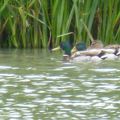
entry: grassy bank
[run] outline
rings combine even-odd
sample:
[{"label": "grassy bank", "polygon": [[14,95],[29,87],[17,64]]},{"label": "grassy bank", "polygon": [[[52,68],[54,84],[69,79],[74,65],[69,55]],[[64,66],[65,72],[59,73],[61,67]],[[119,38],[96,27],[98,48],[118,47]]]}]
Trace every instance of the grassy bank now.
[{"label": "grassy bank", "polygon": [[90,36],[89,36],[85,27],[86,26],[91,33],[95,40],[96,39],[101,39],[105,44],[114,43],[120,43],[120,9],[119,4],[120,6],[120,0],[25,0],[27,1],[21,0],[1,0],[0,5],[0,47],[15,48],[46,48],[49,46],[54,46],[52,47],[59,45],[60,41],[68,39],[72,39],[75,41],[73,42],[81,41],[85,41],[87,45],[90,41]]}]

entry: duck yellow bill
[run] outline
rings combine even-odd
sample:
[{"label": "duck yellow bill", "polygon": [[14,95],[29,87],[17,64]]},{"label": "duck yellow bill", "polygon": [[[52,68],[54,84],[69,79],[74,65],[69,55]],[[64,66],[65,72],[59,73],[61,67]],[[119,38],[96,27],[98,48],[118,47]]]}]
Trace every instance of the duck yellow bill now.
[{"label": "duck yellow bill", "polygon": [[56,51],[60,50],[60,46],[57,47],[52,49],[52,51]]},{"label": "duck yellow bill", "polygon": [[72,47],[74,48],[71,50],[71,54],[72,53],[78,52],[77,51],[76,47]]}]

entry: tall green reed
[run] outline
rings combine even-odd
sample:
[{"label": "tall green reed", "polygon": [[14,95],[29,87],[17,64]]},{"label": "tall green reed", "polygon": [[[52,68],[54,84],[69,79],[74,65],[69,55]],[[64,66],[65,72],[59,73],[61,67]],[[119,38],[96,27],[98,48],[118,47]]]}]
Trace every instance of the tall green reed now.
[{"label": "tall green reed", "polygon": [[120,33],[120,10],[119,6],[120,2],[119,0],[60,0],[29,0],[25,1],[21,0],[17,1],[18,0],[2,0],[0,3],[0,46],[3,47],[27,48],[46,48],[51,45],[54,47],[58,45],[62,41],[66,40],[67,39],[73,39],[75,43],[79,41],[83,41],[87,44],[89,44],[92,36],[95,39],[101,39],[105,44],[114,43],[119,43]]},{"label": "tall green reed", "polygon": [[106,0],[104,1],[105,0],[101,1],[99,9],[99,15],[100,13],[99,17],[100,21],[99,28],[99,37],[104,40],[105,44],[112,43],[120,43],[119,38],[120,40],[120,27],[119,29],[120,23],[120,10],[119,6],[120,2],[119,0]]}]

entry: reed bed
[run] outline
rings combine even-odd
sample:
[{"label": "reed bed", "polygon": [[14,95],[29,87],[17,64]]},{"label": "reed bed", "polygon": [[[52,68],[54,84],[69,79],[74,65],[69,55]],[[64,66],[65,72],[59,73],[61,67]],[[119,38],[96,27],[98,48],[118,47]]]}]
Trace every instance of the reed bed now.
[{"label": "reed bed", "polygon": [[72,39],[75,43],[79,41],[83,41],[87,44],[89,44],[91,38],[89,34],[88,35],[88,31],[94,39],[100,39],[105,43],[103,44],[116,43],[120,43],[120,9],[119,4],[120,6],[120,0],[25,0],[27,1],[21,0],[1,0],[0,5],[0,47],[3,48],[3,47],[10,48],[43,48],[54,47],[59,45],[60,41],[63,41],[67,39]]}]

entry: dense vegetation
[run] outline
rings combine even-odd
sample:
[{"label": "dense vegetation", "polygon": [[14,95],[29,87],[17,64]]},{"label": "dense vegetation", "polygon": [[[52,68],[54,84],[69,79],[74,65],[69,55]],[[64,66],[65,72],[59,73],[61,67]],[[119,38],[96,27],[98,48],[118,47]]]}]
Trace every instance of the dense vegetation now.
[{"label": "dense vegetation", "polygon": [[88,44],[90,40],[90,34],[87,34],[90,32],[94,38],[95,39],[102,39],[105,44],[114,43],[120,43],[120,7],[120,0],[0,0],[0,47],[4,47],[25,48],[46,48],[51,45],[53,46],[53,47],[58,45],[61,40],[72,39],[74,39],[74,42],[80,41],[84,41]]}]

